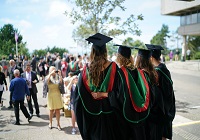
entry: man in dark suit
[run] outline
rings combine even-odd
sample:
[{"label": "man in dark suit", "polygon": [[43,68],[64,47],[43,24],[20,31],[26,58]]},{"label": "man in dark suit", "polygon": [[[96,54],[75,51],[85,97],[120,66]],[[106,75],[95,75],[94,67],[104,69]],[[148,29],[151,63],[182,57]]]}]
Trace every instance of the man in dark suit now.
[{"label": "man in dark suit", "polygon": [[37,61],[34,55],[33,54],[31,64],[32,68],[33,69],[31,70],[36,72],[36,70],[37,64],[36,66]]},{"label": "man in dark suit", "polygon": [[37,117],[40,117],[40,113],[39,108],[37,96],[38,91],[36,85],[36,83],[40,82],[39,81],[35,72],[33,71],[31,71],[31,65],[29,64],[26,65],[26,70],[25,72],[21,74],[22,78],[24,78],[26,80],[30,93],[30,100],[26,101],[28,102],[28,106],[31,117],[33,115],[33,111],[32,100],[33,99],[34,104],[36,112]]},{"label": "man in dark suit", "polygon": [[[24,72],[23,71],[21,67],[17,66],[15,61],[12,59],[9,61],[10,66],[8,70],[8,73],[10,81],[15,78],[14,74],[14,70],[18,69],[20,73],[20,74]],[[9,105],[11,106],[7,107],[10,109],[13,108],[12,103],[12,92],[10,92],[10,98]]]}]

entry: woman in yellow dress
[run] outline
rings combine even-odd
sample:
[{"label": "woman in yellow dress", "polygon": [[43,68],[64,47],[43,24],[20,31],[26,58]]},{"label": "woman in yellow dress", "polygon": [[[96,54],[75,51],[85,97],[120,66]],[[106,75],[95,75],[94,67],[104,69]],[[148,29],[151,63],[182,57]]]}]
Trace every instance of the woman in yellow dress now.
[{"label": "woman in yellow dress", "polygon": [[49,70],[49,75],[48,75],[46,80],[48,87],[48,98],[47,107],[48,107],[50,111],[49,116],[49,128],[52,129],[52,121],[54,110],[56,114],[57,126],[57,127],[59,131],[61,130],[60,123],[60,109],[63,108],[63,103],[61,95],[58,84],[61,82],[63,82],[61,74],[61,72],[60,70],[56,71],[56,68],[53,66],[51,66]]}]

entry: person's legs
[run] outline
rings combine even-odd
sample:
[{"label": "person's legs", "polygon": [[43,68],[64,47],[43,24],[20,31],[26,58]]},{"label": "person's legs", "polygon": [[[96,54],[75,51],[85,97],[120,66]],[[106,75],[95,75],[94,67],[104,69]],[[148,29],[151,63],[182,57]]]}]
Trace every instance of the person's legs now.
[{"label": "person's legs", "polygon": [[3,91],[0,91],[0,105],[1,103],[0,107],[3,106],[2,99],[2,97]]},{"label": "person's legs", "polygon": [[19,115],[19,101],[14,101],[13,103],[14,107],[14,111],[16,119],[16,123],[14,124],[19,125],[20,124]]},{"label": "person's legs", "polygon": [[32,116],[33,112],[32,99],[32,90],[28,90],[30,91],[30,100],[27,100],[28,104],[29,112]]},{"label": "person's legs", "polygon": [[9,105],[11,105],[7,108],[13,108],[12,105],[13,104],[12,99],[12,92],[10,92],[10,98]]},{"label": "person's legs", "polygon": [[75,134],[76,133],[75,124],[76,119],[75,116],[74,110],[71,109],[71,114],[72,128],[72,134]]},{"label": "person's legs", "polygon": [[24,101],[20,101],[20,108],[23,113],[25,117],[29,119],[31,117],[28,112],[25,106],[24,105]]},{"label": "person's legs", "polygon": [[52,122],[53,114],[54,110],[50,110],[49,115],[49,127],[51,130],[52,126]]},{"label": "person's legs", "polygon": [[75,122],[76,120],[74,110],[71,110],[71,115],[72,127],[75,128]]},{"label": "person's legs", "polygon": [[59,130],[61,129],[60,124],[60,109],[57,109],[55,110],[56,114],[57,126]]},{"label": "person's legs", "polygon": [[36,93],[32,93],[32,97],[36,111],[36,114],[39,115],[40,111],[39,112],[39,107],[38,103],[37,94]]}]

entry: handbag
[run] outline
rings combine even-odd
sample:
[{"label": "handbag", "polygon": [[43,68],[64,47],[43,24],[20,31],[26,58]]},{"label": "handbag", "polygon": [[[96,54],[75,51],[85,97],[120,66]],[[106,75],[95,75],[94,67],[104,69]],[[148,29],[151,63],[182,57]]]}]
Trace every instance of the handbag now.
[{"label": "handbag", "polygon": [[64,84],[63,80],[62,82],[59,82],[58,87],[59,85],[59,89],[61,94],[65,94]]}]

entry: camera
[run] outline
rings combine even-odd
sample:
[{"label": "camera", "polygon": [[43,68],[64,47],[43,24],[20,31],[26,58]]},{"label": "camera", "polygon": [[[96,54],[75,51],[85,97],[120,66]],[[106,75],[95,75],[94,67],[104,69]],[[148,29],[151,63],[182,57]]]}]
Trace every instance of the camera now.
[{"label": "camera", "polygon": [[58,70],[56,70],[55,73],[58,73]]}]

